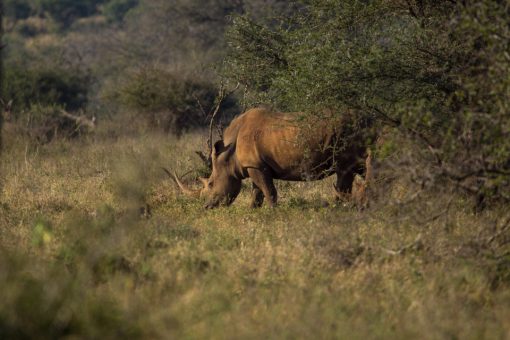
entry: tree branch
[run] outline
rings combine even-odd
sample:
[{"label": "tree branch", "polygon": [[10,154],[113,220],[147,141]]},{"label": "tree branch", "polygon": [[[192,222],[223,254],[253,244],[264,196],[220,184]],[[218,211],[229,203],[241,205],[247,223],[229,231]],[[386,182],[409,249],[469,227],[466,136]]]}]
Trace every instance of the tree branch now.
[{"label": "tree branch", "polygon": [[212,151],[213,145],[212,141],[213,137],[213,130],[216,125],[218,135],[223,139],[223,126],[219,123],[215,123],[217,122],[217,118],[220,113],[220,109],[222,104],[224,100],[235,92],[239,88],[240,84],[238,82],[234,89],[227,92],[223,79],[220,84],[220,87],[216,101],[216,104],[210,113],[205,115],[205,111],[201,104],[200,106],[202,110],[206,117],[210,117],[207,144],[208,154],[206,157],[203,152],[199,151],[194,151],[206,165],[210,170],[212,167]]}]

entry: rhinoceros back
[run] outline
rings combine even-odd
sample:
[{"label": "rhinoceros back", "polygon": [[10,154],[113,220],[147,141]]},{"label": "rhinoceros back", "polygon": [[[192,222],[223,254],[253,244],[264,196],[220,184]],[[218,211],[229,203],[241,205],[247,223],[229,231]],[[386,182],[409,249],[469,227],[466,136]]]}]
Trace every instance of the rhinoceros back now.
[{"label": "rhinoceros back", "polygon": [[257,168],[271,171],[273,178],[291,180],[318,179],[328,175],[332,173],[331,160],[333,159],[331,149],[326,145],[331,143],[334,132],[330,124],[311,124],[305,120],[300,120],[300,113],[276,113],[266,109],[251,109],[235,119],[226,131],[224,140],[226,145],[235,140],[237,160],[242,168]]}]

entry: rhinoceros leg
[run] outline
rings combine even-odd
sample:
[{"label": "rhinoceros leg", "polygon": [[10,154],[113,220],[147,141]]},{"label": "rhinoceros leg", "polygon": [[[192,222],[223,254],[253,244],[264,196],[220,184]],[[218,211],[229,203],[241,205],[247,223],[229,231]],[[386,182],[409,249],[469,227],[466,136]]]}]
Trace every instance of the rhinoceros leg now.
[{"label": "rhinoceros leg", "polygon": [[337,179],[335,187],[336,191],[336,198],[342,201],[346,201],[350,200],[351,193],[353,181],[355,176],[355,172],[350,170],[345,171],[337,170],[336,175],[337,173]]},{"label": "rhinoceros leg", "polygon": [[273,178],[268,174],[258,169],[254,168],[248,168],[248,174],[251,179],[256,186],[261,190],[264,196],[267,200],[267,202],[270,207],[274,207],[277,202],[277,192],[273,182]]},{"label": "rhinoceros leg", "polygon": [[252,198],[250,206],[252,208],[258,208],[262,206],[264,198],[264,195],[261,189],[253,182],[252,194]]}]

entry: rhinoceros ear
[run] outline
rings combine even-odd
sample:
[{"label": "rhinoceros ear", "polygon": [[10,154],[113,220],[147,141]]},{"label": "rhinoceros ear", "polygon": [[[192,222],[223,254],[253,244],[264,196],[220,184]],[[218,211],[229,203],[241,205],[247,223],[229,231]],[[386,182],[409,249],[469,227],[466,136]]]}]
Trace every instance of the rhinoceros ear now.
[{"label": "rhinoceros ear", "polygon": [[224,148],[224,144],[222,140],[218,140],[220,141],[215,142],[213,148],[212,155],[213,157],[217,156],[216,157],[222,152],[223,152]]},{"label": "rhinoceros ear", "polygon": [[224,148],[224,144],[222,140],[220,140],[214,143],[211,156],[211,158],[213,162],[214,163],[219,155],[223,152]]},{"label": "rhinoceros ear", "polygon": [[231,153],[234,149],[234,144],[232,143],[228,145],[225,146],[223,141],[219,139],[214,145],[212,153],[212,159],[213,163],[217,160],[220,155],[224,155],[227,156],[231,154]]}]

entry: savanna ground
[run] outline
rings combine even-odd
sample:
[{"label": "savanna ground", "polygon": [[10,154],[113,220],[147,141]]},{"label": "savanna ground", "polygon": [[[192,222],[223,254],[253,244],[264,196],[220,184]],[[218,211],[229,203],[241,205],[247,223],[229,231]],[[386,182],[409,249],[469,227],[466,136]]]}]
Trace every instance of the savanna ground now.
[{"label": "savanna ground", "polygon": [[2,188],[0,199],[0,338],[345,338],[379,338],[510,339],[510,221],[507,209],[496,207],[475,215],[470,200],[447,193],[423,194],[406,204],[413,194],[399,180],[387,186],[368,210],[360,212],[350,207],[335,204],[332,198],[332,178],[320,182],[302,183],[278,182],[280,205],[276,208],[248,209],[249,184],[246,180],[243,191],[232,207],[205,211],[201,202],[182,197],[160,167],[165,166],[176,169],[181,174],[201,164],[193,151],[203,149],[205,137],[201,133],[187,134],[180,139],[148,130],[121,134],[114,123],[104,123],[96,134],[72,141],[58,140],[40,147],[6,131],[7,144],[0,165]]}]

